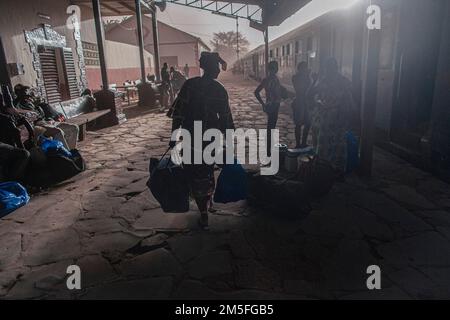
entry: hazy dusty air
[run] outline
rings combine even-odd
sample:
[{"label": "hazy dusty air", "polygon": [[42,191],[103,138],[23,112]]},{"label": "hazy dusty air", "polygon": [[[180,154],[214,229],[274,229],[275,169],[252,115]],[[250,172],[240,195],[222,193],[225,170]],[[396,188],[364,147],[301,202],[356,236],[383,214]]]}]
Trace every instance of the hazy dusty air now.
[{"label": "hazy dusty air", "polygon": [[[222,17],[196,9],[187,8],[183,6],[168,3],[167,10],[158,16],[162,21],[200,37],[209,44],[214,32],[236,30],[236,23],[234,19]],[[270,40],[278,37],[298,26],[328,11],[339,8],[344,8],[358,1],[359,0],[313,0],[308,5],[285,21],[281,26],[269,28]],[[240,21],[240,30],[243,34],[250,42],[250,49],[262,44],[263,40],[262,33],[249,27],[248,22],[242,18]]]}]

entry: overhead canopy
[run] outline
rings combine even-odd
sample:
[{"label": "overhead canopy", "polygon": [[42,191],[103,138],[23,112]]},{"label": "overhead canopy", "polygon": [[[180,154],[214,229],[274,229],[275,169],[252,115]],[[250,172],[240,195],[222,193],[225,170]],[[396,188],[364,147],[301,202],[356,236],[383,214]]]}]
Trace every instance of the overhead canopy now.
[{"label": "overhead canopy", "polygon": [[[135,10],[135,0],[100,0],[102,15],[105,16],[123,16],[134,15],[136,11]],[[92,0],[71,0],[70,2],[75,5],[78,5],[82,7],[89,7],[92,11]],[[142,13],[147,14],[151,12],[149,9],[147,3],[141,0],[142,6]]]},{"label": "overhead canopy", "polygon": [[[138,45],[137,40],[136,17],[131,17],[121,22],[107,26],[105,30],[105,39],[108,40],[124,43],[136,46]],[[199,43],[208,50],[210,50],[208,46],[200,38],[161,22],[158,22],[159,45],[172,45],[194,43]],[[151,27],[152,23],[151,18],[144,16],[142,18],[143,29],[144,49],[153,54],[154,52],[154,42],[153,31]]]},{"label": "overhead canopy", "polygon": [[[265,26],[275,26],[279,25],[285,20],[312,0],[225,0],[221,1],[211,0],[167,0],[166,2],[190,7],[232,17],[244,18],[254,22],[259,23]],[[112,16],[135,15],[135,0],[100,0],[100,2],[103,16]],[[141,0],[142,6],[142,14],[150,13],[150,4],[154,2],[165,2],[162,0]],[[92,8],[92,0],[71,0],[71,3],[82,6]]]}]

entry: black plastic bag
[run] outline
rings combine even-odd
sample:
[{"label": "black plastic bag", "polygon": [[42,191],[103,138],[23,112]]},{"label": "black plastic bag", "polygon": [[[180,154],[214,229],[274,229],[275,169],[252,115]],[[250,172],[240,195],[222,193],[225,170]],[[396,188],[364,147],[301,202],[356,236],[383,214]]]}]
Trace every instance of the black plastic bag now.
[{"label": "black plastic bag", "polygon": [[58,153],[49,152],[46,156],[44,152],[43,158],[36,162],[34,159],[33,153],[31,153],[31,162],[27,171],[26,178],[26,183],[31,186],[38,187],[48,187],[71,178],[84,171],[85,169],[85,161],[77,150],[71,150],[72,157],[68,157]]},{"label": "black plastic bag", "polygon": [[186,175],[183,169],[183,167],[175,164],[171,161],[170,156],[163,155],[162,159],[151,158],[149,167],[150,175],[147,185],[155,198],[160,204],[164,212],[171,213],[181,213],[189,211],[189,187]]}]

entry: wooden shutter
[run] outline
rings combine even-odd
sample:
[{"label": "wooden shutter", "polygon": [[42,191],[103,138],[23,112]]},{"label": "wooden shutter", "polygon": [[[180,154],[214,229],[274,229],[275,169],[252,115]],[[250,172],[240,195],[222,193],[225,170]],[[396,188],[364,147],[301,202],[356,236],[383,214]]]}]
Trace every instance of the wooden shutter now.
[{"label": "wooden shutter", "polygon": [[39,52],[41,67],[47,99],[49,104],[53,104],[61,101],[61,94],[59,90],[59,81],[57,64],[56,57],[56,52],[54,48],[41,48]]},{"label": "wooden shutter", "polygon": [[72,99],[77,98],[81,95],[80,94],[78,86],[77,79],[75,64],[72,52],[72,49],[68,48],[64,48],[63,51],[64,68],[67,84],[68,92],[71,100]]}]

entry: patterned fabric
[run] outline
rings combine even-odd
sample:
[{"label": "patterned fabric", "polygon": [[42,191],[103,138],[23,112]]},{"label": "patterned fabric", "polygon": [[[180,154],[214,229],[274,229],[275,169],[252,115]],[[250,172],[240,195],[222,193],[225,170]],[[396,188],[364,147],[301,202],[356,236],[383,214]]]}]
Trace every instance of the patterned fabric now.
[{"label": "patterned fabric", "polygon": [[266,103],[269,104],[277,104],[281,103],[282,95],[282,88],[279,80],[275,75],[267,77],[263,80],[262,85],[264,87],[266,95]]},{"label": "patterned fabric", "polygon": [[312,130],[314,137],[313,139],[318,156],[322,159],[330,162],[336,169],[345,170],[346,160],[346,143],[345,134],[348,129],[350,115],[353,103],[351,89],[351,82],[340,74],[331,79],[323,78],[310,92],[313,102],[312,110],[310,111],[312,123]]},{"label": "patterned fabric", "polygon": [[311,85],[311,80],[309,75],[297,74],[292,77],[292,81],[296,93],[296,97],[292,104],[293,113],[294,119],[294,124],[299,125],[308,124],[310,120],[309,114],[307,108],[307,92]]},{"label": "patterned fabric", "polygon": [[[228,95],[225,89],[220,83],[213,79],[202,77],[198,77],[187,80],[181,89],[172,108],[171,116],[173,120],[172,130],[176,130],[180,127],[190,132],[193,138],[194,130],[194,121],[202,121],[202,128],[203,132],[209,129],[215,128],[221,130],[224,134],[226,129],[234,129],[234,125],[228,99]],[[192,195],[197,201],[201,200],[202,204],[206,201],[210,201],[215,189],[214,171],[212,165],[203,164],[185,165],[185,167]]]},{"label": "patterned fabric", "polygon": [[202,77],[197,77],[187,80],[181,89],[175,102],[172,108],[173,130],[181,127],[193,134],[194,121],[202,121],[203,132],[211,128],[216,128],[220,130],[224,133],[226,129],[234,129],[234,124],[229,104],[227,91],[218,81]]}]

